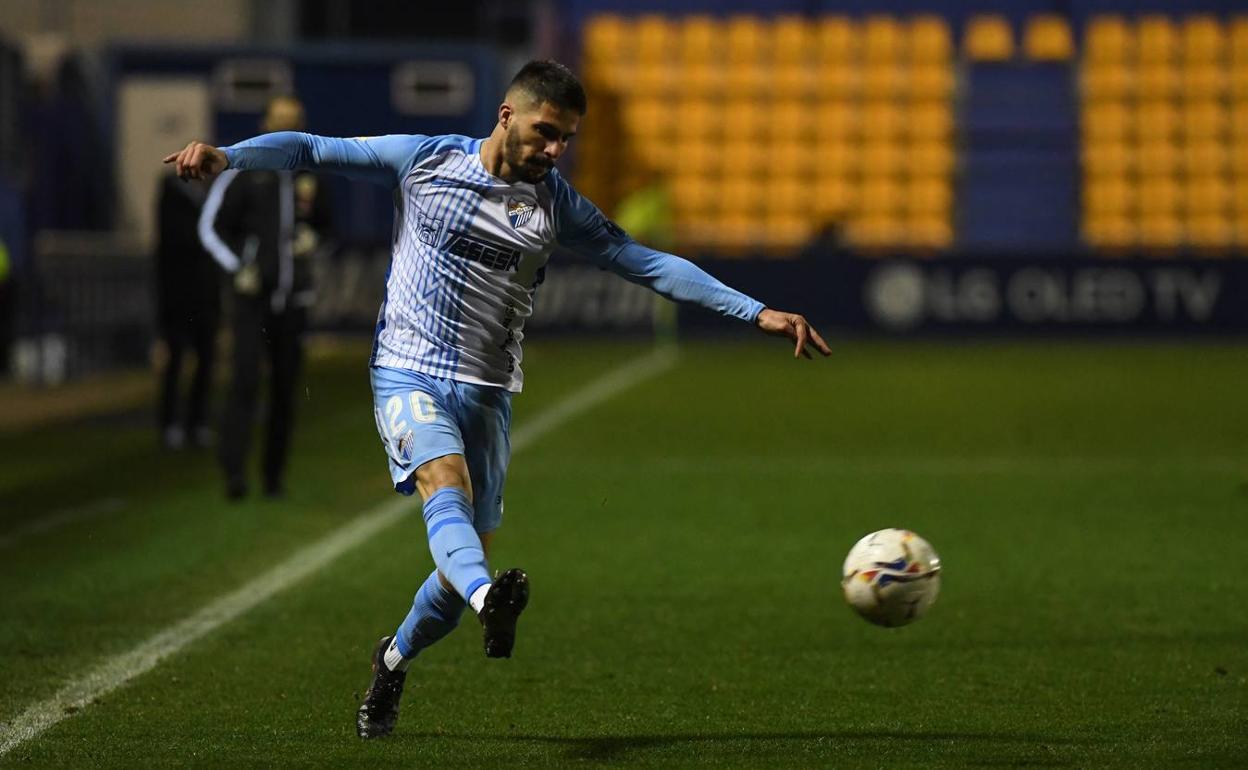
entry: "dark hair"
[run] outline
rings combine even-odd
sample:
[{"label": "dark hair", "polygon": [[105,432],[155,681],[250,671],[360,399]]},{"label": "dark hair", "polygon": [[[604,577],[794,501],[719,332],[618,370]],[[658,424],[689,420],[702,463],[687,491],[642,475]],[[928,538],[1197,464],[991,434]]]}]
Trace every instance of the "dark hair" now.
[{"label": "dark hair", "polygon": [[573,109],[583,116],[587,110],[587,99],[583,86],[573,73],[565,66],[552,60],[533,60],[524,65],[512,80],[507,89],[508,93],[520,90],[533,97],[539,105],[543,102],[548,102],[560,109]]}]

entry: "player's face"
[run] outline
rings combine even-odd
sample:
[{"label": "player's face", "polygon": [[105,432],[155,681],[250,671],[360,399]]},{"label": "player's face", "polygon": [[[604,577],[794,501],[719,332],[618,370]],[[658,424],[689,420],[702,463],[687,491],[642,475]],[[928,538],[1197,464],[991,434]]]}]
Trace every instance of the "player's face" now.
[{"label": "player's face", "polygon": [[569,141],[576,132],[581,116],[575,110],[558,108],[546,101],[534,106],[513,108],[506,117],[506,134],[503,149],[504,161],[520,180],[531,183],[538,183],[546,176],[567,147]]}]

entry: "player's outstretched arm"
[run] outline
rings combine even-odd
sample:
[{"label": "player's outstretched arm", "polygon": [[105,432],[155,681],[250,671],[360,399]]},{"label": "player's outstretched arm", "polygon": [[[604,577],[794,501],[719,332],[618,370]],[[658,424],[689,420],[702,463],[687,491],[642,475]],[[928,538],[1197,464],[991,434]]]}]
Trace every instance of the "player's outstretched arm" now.
[{"label": "player's outstretched arm", "polygon": [[166,156],[163,160],[164,164],[174,164],[176,175],[183,180],[194,179],[210,179],[228,168],[228,160],[224,151],[203,142],[192,141],[183,150]]},{"label": "player's outstretched arm", "polygon": [[756,326],[763,331],[773,335],[786,337],[795,342],[794,358],[801,356],[812,359],[811,348],[826,356],[831,355],[831,349],[812,325],[801,315],[764,308],[758,315],[755,321]]},{"label": "player's outstretched arm", "polygon": [[349,139],[319,136],[300,132],[283,131],[258,136],[227,147],[217,148],[202,142],[192,142],[180,152],[166,156],[164,163],[174,163],[177,174],[184,179],[210,178],[228,168],[243,170],[321,170],[339,173],[371,182],[393,186],[412,165],[426,137],[415,135],[399,135]]}]

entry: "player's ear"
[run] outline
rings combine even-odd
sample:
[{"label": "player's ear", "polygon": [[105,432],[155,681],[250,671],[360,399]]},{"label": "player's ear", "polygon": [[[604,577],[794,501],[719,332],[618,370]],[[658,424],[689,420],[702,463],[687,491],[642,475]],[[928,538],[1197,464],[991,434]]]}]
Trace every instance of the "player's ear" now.
[{"label": "player's ear", "polygon": [[507,129],[514,114],[514,110],[510,104],[504,101],[499,107],[498,116],[498,121],[504,129]]}]

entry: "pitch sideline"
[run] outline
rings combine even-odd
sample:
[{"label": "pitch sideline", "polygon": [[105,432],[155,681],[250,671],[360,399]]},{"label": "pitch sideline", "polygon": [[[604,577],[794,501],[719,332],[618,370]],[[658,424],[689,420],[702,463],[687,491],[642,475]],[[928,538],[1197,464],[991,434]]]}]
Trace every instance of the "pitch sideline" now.
[{"label": "pitch sideline", "polygon": [[[0,758],[96,700],[157,666],[161,661],[333,562],[337,558],[392,525],[417,508],[413,499],[399,498],[371,510],[298,551],[273,568],[128,651],[107,660],[84,675],[69,682],[52,697],[32,705],[9,722],[0,725]],[[521,426],[512,435],[513,455],[577,416],[644,381],[667,371],[677,361],[674,348],[660,348],[611,370]]]}]

